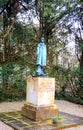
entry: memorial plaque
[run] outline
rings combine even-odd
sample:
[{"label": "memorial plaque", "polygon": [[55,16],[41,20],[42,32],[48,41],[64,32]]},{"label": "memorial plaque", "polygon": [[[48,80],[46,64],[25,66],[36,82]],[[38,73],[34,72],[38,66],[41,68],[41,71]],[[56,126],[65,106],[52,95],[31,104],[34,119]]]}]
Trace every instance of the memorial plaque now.
[{"label": "memorial plaque", "polygon": [[39,78],[28,78],[27,83],[27,93],[26,102],[29,103],[39,106],[44,106],[42,105],[47,106],[52,106],[50,105],[54,104],[54,100],[55,88],[55,79],[53,78],[41,78],[37,77]]}]

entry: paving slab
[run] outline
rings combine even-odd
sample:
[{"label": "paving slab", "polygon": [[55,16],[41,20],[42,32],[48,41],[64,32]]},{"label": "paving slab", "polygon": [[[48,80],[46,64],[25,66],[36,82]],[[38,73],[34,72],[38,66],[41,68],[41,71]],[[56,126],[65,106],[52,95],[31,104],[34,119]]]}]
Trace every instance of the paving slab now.
[{"label": "paving slab", "polygon": [[1,121],[0,122],[0,130],[15,130],[13,128],[5,124]]},{"label": "paving slab", "polygon": [[75,126],[82,125],[83,123],[83,117],[80,117],[69,114],[62,112],[60,112],[60,116],[62,117],[63,121],[60,123],[54,124],[52,123],[52,119],[47,120],[43,121],[36,122],[29,119],[23,116],[22,115],[21,111],[18,111],[16,112],[0,113],[0,120],[4,122],[6,124],[12,127],[13,129],[18,130],[60,130],[64,128],[65,129],[72,127],[77,127]]}]

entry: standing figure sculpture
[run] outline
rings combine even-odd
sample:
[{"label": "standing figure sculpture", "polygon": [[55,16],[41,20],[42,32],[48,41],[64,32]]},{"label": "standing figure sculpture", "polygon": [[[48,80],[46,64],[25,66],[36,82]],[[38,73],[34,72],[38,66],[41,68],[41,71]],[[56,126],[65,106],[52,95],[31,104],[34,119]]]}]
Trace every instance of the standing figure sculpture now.
[{"label": "standing figure sculpture", "polygon": [[42,76],[43,77],[47,76],[43,71],[43,67],[46,66],[46,46],[44,42],[44,37],[41,37],[41,42],[38,44],[37,49],[37,71],[36,69],[37,76]]}]

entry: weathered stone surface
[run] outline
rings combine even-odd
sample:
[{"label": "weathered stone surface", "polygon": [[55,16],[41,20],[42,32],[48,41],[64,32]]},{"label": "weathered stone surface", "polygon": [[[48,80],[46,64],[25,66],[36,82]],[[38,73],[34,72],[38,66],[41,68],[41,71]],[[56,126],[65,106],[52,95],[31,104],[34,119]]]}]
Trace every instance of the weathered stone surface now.
[{"label": "weathered stone surface", "polygon": [[[62,118],[62,122],[61,123],[53,124],[53,123],[52,119],[47,120],[43,121],[38,121],[38,122],[31,120],[30,119],[25,117],[26,116],[22,116],[22,114],[19,110],[19,112],[14,112],[4,113],[0,113],[0,120],[4,122],[6,124],[12,127],[13,128],[15,129],[13,130],[59,130],[66,129],[66,130],[71,127],[72,127],[72,130],[78,130],[76,129],[81,130],[83,130],[82,128],[83,128],[83,127],[76,127],[76,126],[81,125],[83,125],[83,117],[79,117],[65,113],[61,112],[59,113],[61,118]],[[8,129],[7,128],[7,126],[3,127],[1,127],[2,126],[1,123],[0,121],[0,124],[0,130],[4,130],[2,129],[7,130],[9,130],[9,126]]]},{"label": "weathered stone surface", "polygon": [[58,115],[58,109],[56,105],[54,104],[55,90],[55,80],[54,78],[50,78],[36,77],[38,78],[32,77],[34,78],[28,78],[27,81],[26,99],[26,103],[22,109],[22,114],[27,117],[31,119],[36,121],[49,119],[57,115]]},{"label": "weathered stone surface", "polygon": [[58,115],[59,111],[58,113],[58,107],[57,109],[56,105],[44,107],[40,107],[34,106],[30,104],[31,105],[24,105],[24,107],[22,109],[22,114],[30,119],[35,120],[33,121],[37,121],[49,119],[53,118],[53,117]]},{"label": "weathered stone surface", "polygon": [[39,106],[52,106],[50,105],[54,104],[54,100],[55,90],[55,78],[41,78],[37,77],[39,78],[28,78],[27,81],[27,87],[26,98],[26,102],[29,103]]}]

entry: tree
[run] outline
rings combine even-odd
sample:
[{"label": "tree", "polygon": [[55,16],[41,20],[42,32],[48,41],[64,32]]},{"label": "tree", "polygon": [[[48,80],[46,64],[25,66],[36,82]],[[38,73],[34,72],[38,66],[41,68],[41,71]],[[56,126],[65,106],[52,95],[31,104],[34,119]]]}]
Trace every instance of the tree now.
[{"label": "tree", "polygon": [[[80,0],[41,0],[12,0],[6,0],[2,1],[2,0],[0,2],[0,12],[1,16],[0,17],[2,21],[0,25],[1,30],[0,33],[1,51],[0,55],[4,54],[3,55],[3,59],[1,60],[0,58],[1,63],[7,63],[10,68],[11,61],[12,62],[19,64],[17,66],[21,64],[23,65],[22,69],[28,65],[30,69],[34,72],[36,63],[35,64],[36,58],[36,47],[42,35],[45,37],[45,42],[47,45],[48,56],[47,65],[48,63],[47,69],[51,71],[51,70],[53,66],[54,70],[53,68],[54,74],[57,67],[54,66],[59,66],[59,57],[61,53],[65,58],[63,58],[64,60],[63,65],[67,60],[69,55],[65,46],[69,41],[68,42],[68,37],[72,34],[75,38],[76,43],[80,48],[81,49],[78,48],[76,52],[80,52],[78,50],[79,49],[81,53],[77,53],[76,53],[78,57],[80,65],[80,69],[82,65],[83,67],[83,60],[82,37],[79,32],[82,32],[82,16],[80,12],[81,12],[83,6],[81,4]],[[75,21],[80,23],[80,27],[76,30],[74,27],[74,23]],[[39,22],[39,25],[35,26],[34,23],[34,18],[37,18]],[[28,22],[26,24],[26,21],[27,20],[23,21],[23,17],[25,14]],[[60,66],[59,69],[59,76],[62,71],[62,66]],[[9,75],[12,75],[8,70]],[[3,76],[3,80],[5,83],[4,78],[4,74]],[[54,63],[54,62],[56,58],[56,63]],[[64,56],[63,51],[66,55]],[[67,83],[65,81],[63,84],[64,87],[64,83]],[[6,67],[3,67],[3,71],[4,69]],[[65,73],[63,72],[62,76]],[[65,76],[62,77],[65,79]],[[9,81],[8,78],[7,81]],[[67,54],[67,59],[66,57]],[[62,80],[61,76],[60,77]]]}]

